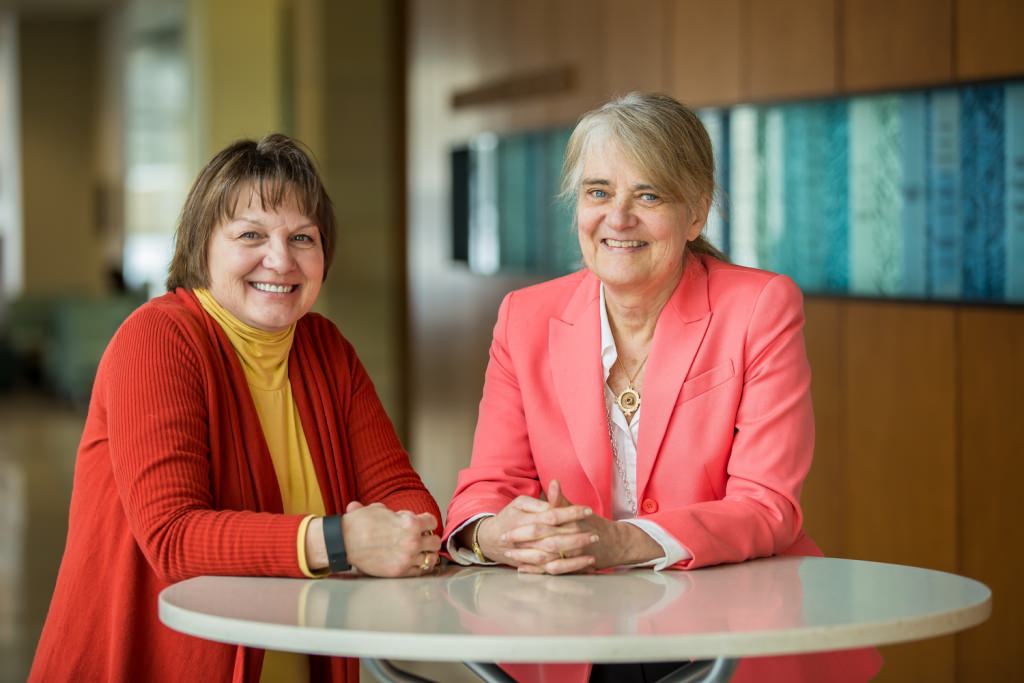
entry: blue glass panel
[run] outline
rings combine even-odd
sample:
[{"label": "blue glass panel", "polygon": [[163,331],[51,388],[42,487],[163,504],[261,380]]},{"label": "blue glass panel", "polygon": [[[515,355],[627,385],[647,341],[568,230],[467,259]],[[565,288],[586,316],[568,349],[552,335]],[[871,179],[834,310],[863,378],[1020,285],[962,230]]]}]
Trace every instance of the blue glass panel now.
[{"label": "blue glass panel", "polygon": [[903,172],[902,181],[902,233],[903,241],[902,286],[901,293],[908,296],[921,297],[927,295],[927,144],[928,140],[927,115],[927,99],[924,93],[914,93],[902,96],[902,132],[901,159]]},{"label": "blue glass panel", "polygon": [[543,272],[551,274],[561,274],[578,270],[581,258],[578,241],[574,227],[574,207],[570,201],[559,199],[561,172],[565,151],[571,132],[571,128],[551,130],[545,134],[543,141],[545,151],[544,160],[546,169],[545,180],[546,216],[545,220],[546,250],[546,258]]},{"label": "blue glass panel", "polygon": [[1006,263],[1005,268],[1006,276],[1005,295],[1007,300],[1017,302],[1024,301],[1024,83],[1009,84],[1005,91],[1005,155],[1004,168],[1005,190]]},{"label": "blue glass panel", "polygon": [[527,179],[529,173],[526,136],[516,135],[499,138],[498,146],[498,193],[497,198],[499,227],[500,261],[502,269],[527,270],[530,265],[530,246],[528,236],[528,216],[530,204],[529,189]]},{"label": "blue glass panel", "polygon": [[872,97],[854,98],[850,104],[850,205],[849,209],[850,291],[861,294],[898,295],[902,279],[902,235],[901,231],[903,174],[901,154],[902,104],[900,96],[885,95]]},{"label": "blue glass panel", "polygon": [[849,125],[848,102],[844,99],[821,104],[824,125],[823,160],[823,223],[821,227],[824,239],[823,260],[825,291],[838,293],[847,291],[849,284],[849,184],[847,180],[847,172],[849,161]]},{"label": "blue glass panel", "polygon": [[964,237],[963,266],[963,294],[966,299],[1003,299],[1005,292],[1005,162],[1004,87],[999,84],[963,88],[961,98],[961,158],[962,216]]},{"label": "blue glass panel", "polygon": [[929,294],[941,298],[958,298],[962,291],[962,227],[960,215],[960,108],[959,95],[956,90],[942,90],[930,93],[929,108],[929,170],[928,174]]}]

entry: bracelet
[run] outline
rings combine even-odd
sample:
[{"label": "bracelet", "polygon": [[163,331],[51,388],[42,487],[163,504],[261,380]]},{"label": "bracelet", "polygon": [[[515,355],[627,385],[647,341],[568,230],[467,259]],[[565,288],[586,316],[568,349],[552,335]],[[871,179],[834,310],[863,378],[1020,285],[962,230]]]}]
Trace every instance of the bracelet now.
[{"label": "bracelet", "polygon": [[471,547],[479,563],[484,564],[489,563],[479,544],[478,536],[480,527],[483,521],[489,517],[483,517],[475,523],[473,531]]},{"label": "bracelet", "polygon": [[349,570],[352,566],[348,563],[342,529],[342,515],[331,515],[323,518],[323,534],[328,557],[329,571],[335,573]]}]

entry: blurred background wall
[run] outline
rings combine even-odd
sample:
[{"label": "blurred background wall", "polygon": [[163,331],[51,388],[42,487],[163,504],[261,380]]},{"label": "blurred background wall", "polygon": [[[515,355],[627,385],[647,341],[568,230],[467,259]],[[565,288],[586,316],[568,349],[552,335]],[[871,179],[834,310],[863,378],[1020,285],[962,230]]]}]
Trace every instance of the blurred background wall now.
[{"label": "blurred background wall", "polygon": [[[453,151],[507,136],[564,128],[602,100],[636,89],[664,91],[695,107],[762,106],[986,82],[1001,83],[1024,77],[1024,49],[1016,34],[1024,23],[1024,4],[1010,0],[301,0],[0,0],[0,680],[23,680],[44,617],[62,546],[74,453],[96,361],[117,324],[140,302],[161,292],[174,224],[189,184],[203,162],[232,139],[279,130],[305,141],[321,165],[343,232],[319,306],[355,344],[422,475],[443,508],[469,455],[491,330],[501,295],[545,276],[522,268],[484,274],[453,257]],[[809,293],[806,308],[818,435],[815,465],[803,495],[808,530],[830,555],[912,564],[966,574],[985,582],[995,591],[993,619],[964,635],[886,648],[882,681],[1012,681],[1024,675],[1012,644],[1024,638],[1024,591],[1014,579],[1022,558],[1015,485],[1023,452],[1024,311],[1019,304]],[[1024,120],[1010,119],[1006,130],[1021,132]]]}]

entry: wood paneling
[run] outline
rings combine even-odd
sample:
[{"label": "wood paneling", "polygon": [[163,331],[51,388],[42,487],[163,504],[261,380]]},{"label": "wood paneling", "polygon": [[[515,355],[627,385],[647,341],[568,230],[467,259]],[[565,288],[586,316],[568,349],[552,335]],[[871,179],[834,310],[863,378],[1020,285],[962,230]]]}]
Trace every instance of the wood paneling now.
[{"label": "wood paneling", "polygon": [[[409,289],[413,363],[412,421],[415,463],[444,508],[459,470],[468,460],[491,328],[502,293],[532,281],[525,277],[478,277],[448,259],[448,151],[475,133],[568,124],[615,93],[635,88],[658,89],[659,80],[674,95],[695,106],[837,93],[840,47],[885,51],[886,41],[921,43],[924,26],[941,25],[953,2],[961,14],[966,0],[883,3],[879,0],[647,0],[638,6],[614,0],[530,0],[524,3],[481,3],[476,0],[410,0],[409,103]],[[884,648],[887,663],[878,681],[953,681],[1012,680],[1021,676],[1012,646],[1024,636],[1024,594],[1013,585],[1022,547],[1016,506],[1024,423],[1019,417],[1024,316],[1021,312],[819,298],[806,301],[806,341],[812,368],[817,431],[816,458],[802,495],[807,530],[828,554],[925,566],[977,577],[994,587],[994,621],[965,635]],[[578,66],[580,78],[572,92],[541,96],[538,103],[496,104],[451,111],[451,92],[524,69],[557,65]],[[888,56],[847,54],[847,76],[852,87],[881,87],[861,79],[913,72],[926,78],[937,55],[903,55],[898,44]],[[836,26],[846,24],[850,34],[837,42]]]},{"label": "wood paneling", "polygon": [[665,43],[668,57],[667,76],[671,95],[692,106],[734,103],[742,98],[741,73],[740,0],[721,0],[717,2],[702,0],[668,0]]},{"label": "wood paneling", "polygon": [[744,94],[754,100],[767,100],[833,94],[837,88],[836,0],[745,0],[742,6],[742,47],[741,73],[745,75]]},{"label": "wood paneling", "polygon": [[948,82],[953,77],[952,0],[858,0],[842,3],[842,70],[841,83],[845,90],[866,90],[902,87]]},{"label": "wood paneling", "polygon": [[828,556],[841,555],[843,500],[841,496],[843,441],[841,424],[843,405],[842,352],[841,321],[844,304],[836,300],[805,300],[806,327],[805,336],[808,356],[812,370],[812,392],[814,405],[816,434],[813,466],[804,486],[801,498],[805,529]]},{"label": "wood paneling", "polygon": [[844,523],[847,552],[864,559],[910,564],[955,572],[956,554],[955,512],[955,392],[953,311],[949,308],[852,301],[847,307],[843,330],[845,383],[848,395],[844,411],[846,449],[844,476],[847,515]]},{"label": "wood paneling", "polygon": [[[851,302],[847,307],[843,326],[845,403],[843,416],[846,451],[843,455],[842,500],[843,556],[956,571],[956,473],[954,312],[949,308],[879,303]],[[886,665],[880,681],[953,681],[955,655],[951,636],[885,649]]]},{"label": "wood paneling", "polygon": [[607,52],[605,93],[607,97],[619,96],[635,90],[643,91],[664,92],[667,88],[665,49],[666,34],[665,30],[668,0],[632,0],[626,3],[619,0],[603,0],[606,48]]},{"label": "wood paneling", "polygon": [[961,635],[958,640],[958,672],[960,681],[1007,681],[1024,679],[1024,664],[1019,656],[1010,656],[1024,637],[1024,586],[1020,581],[1021,553],[1024,540],[1018,502],[1024,477],[1024,424],[1021,413],[1024,403],[1024,316],[1018,311],[977,310],[963,310],[958,317],[960,397],[960,563],[957,572],[980,580],[993,590],[993,614],[988,622]]},{"label": "wood paneling", "polygon": [[[506,76],[554,69],[563,73],[576,70],[573,65],[566,62],[556,62],[552,57],[554,53],[551,36],[550,17],[550,3],[545,0],[521,0],[514,3],[493,3],[505,8],[504,30],[511,36],[507,54],[508,62],[505,67]],[[509,127],[516,129],[543,128],[548,122],[547,95],[525,99],[504,108],[509,112]],[[556,97],[564,95],[565,89],[552,94]]]},{"label": "wood paneling", "polygon": [[1024,42],[1021,38],[1021,28],[1024,24],[1024,4],[1018,0],[955,0],[955,34],[956,76],[961,79],[972,79],[1024,75]]},{"label": "wood paneling", "polygon": [[549,99],[548,113],[550,124],[572,124],[585,112],[597,106],[607,99],[607,71],[609,67],[610,57],[608,53],[605,32],[610,23],[602,11],[602,6],[592,0],[561,0],[548,3],[549,37],[552,63],[576,65],[578,69],[577,87],[570,94]]}]

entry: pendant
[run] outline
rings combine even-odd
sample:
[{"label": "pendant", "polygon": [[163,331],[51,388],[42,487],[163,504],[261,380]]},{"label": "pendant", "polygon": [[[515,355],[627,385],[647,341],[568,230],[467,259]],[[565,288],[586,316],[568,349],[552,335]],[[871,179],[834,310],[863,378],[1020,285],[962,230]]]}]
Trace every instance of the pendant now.
[{"label": "pendant", "polygon": [[623,414],[628,419],[638,410],[640,403],[640,396],[637,390],[632,387],[632,385],[628,385],[626,389],[621,392],[616,398],[616,402]]}]

